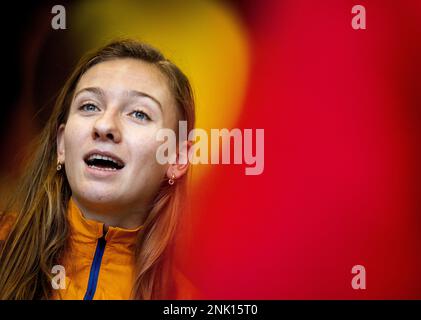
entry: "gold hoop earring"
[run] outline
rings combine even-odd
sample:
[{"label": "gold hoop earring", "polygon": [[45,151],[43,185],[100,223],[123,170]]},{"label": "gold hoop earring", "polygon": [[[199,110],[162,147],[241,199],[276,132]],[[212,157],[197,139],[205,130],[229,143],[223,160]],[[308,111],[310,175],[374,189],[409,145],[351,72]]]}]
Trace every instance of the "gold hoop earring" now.
[{"label": "gold hoop earring", "polygon": [[60,161],[58,161],[57,164],[56,170],[59,171],[62,169],[62,165]]},{"label": "gold hoop earring", "polygon": [[175,183],[175,175],[176,174],[172,173],[171,177],[168,181],[169,184],[172,185]]}]

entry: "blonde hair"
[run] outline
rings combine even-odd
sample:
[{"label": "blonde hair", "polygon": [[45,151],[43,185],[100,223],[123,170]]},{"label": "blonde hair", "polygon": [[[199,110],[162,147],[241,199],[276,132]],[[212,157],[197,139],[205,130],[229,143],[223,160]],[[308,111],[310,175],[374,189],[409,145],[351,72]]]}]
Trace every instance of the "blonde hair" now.
[{"label": "blonde hair", "polygon": [[[39,136],[35,145],[35,151],[27,165],[18,189],[0,217],[0,224],[8,211],[14,210],[16,217],[13,227],[0,249],[0,299],[51,299],[51,267],[59,263],[66,251],[69,232],[67,216],[68,203],[71,196],[71,190],[65,174],[56,172],[57,156],[56,136],[59,125],[66,122],[72,98],[77,84],[82,75],[91,67],[104,61],[123,58],[139,59],[157,67],[168,80],[168,84],[177,103],[179,120],[187,120],[188,133],[194,128],[195,118],[195,110],[192,90],[188,79],[177,66],[167,59],[156,49],[146,44],[131,40],[122,40],[112,42],[96,51],[83,57],[79,62],[58,95],[51,115],[47,124]],[[171,276],[171,270],[174,245],[174,238],[185,198],[188,175],[186,174],[170,187],[163,176],[161,187],[153,202],[136,246],[135,282],[131,294],[133,299],[166,299],[173,298],[176,289]]]}]

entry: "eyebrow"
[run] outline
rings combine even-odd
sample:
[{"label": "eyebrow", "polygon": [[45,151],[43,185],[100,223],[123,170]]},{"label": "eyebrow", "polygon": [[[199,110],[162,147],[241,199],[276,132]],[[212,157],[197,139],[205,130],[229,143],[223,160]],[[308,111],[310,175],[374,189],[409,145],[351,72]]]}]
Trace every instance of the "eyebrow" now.
[{"label": "eyebrow", "polygon": [[[130,97],[139,97],[148,98],[155,102],[159,107],[162,113],[162,106],[160,102],[157,99],[150,95],[136,90],[128,90],[124,93]],[[88,87],[80,90],[75,94],[74,99],[79,95],[84,92],[89,92],[94,94],[98,96],[104,97],[105,93],[101,88],[97,87]]]}]

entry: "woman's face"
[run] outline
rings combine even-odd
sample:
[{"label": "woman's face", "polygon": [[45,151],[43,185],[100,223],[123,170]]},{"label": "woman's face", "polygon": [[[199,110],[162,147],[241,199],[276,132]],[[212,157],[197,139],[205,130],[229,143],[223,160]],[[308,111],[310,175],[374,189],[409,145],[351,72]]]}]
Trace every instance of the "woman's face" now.
[{"label": "woman's face", "polygon": [[58,151],[58,159],[65,164],[65,170],[74,198],[88,207],[98,205],[102,208],[118,208],[122,210],[140,210],[152,200],[165,176],[168,167],[159,164],[156,160],[156,150],[162,142],[156,141],[157,131],[162,128],[177,128],[176,106],[165,77],[156,67],[140,60],[126,58],[102,62],[89,69],[81,78],[76,87],[66,124],[60,126],[57,139]]}]

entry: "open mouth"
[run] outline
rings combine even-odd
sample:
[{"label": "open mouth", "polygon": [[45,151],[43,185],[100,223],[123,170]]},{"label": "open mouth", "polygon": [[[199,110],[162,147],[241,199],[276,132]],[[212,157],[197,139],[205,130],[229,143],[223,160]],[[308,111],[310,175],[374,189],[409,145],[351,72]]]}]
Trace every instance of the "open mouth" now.
[{"label": "open mouth", "polygon": [[92,168],[97,169],[109,171],[113,171],[120,170],[124,167],[124,163],[121,160],[114,157],[102,155],[97,153],[93,153],[86,156],[84,160],[87,165]]}]

